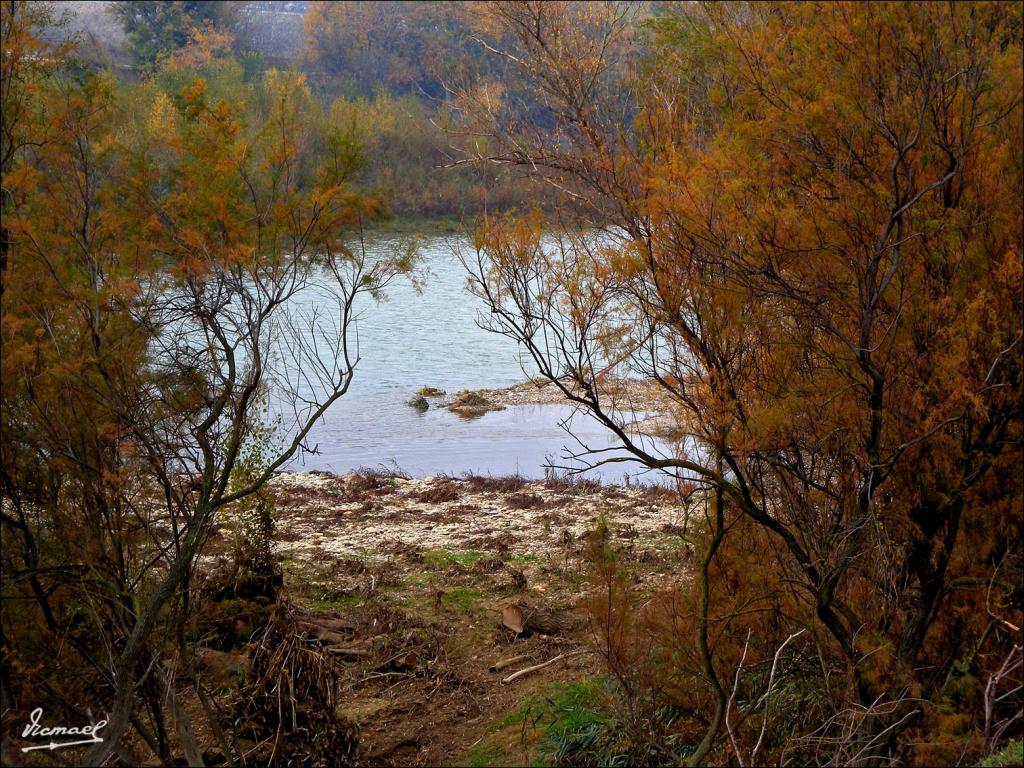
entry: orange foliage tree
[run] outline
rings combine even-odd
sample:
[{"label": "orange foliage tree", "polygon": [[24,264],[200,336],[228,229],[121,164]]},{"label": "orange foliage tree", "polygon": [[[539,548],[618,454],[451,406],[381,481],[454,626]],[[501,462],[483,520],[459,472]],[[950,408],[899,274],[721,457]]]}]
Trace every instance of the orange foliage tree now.
[{"label": "orange foliage tree", "polygon": [[[727,738],[741,760],[757,744],[759,717],[749,707],[740,713],[751,740],[745,745],[733,733],[743,624],[713,579],[716,568],[753,538],[770,564],[779,597],[760,601],[780,627],[753,626],[746,663],[768,664],[792,633],[817,646],[824,669],[837,662],[849,679],[852,698],[836,695],[820,730],[797,735],[841,761],[866,761],[902,754],[924,762],[994,745],[979,680],[991,680],[1020,643],[1022,263],[1022,23],[1019,4],[731,3],[664,7],[640,39],[622,4],[502,3],[482,9],[480,40],[539,96],[547,122],[525,120],[501,83],[482,79],[459,95],[467,128],[497,148],[483,154],[465,142],[466,161],[526,165],[567,195],[567,231],[555,238],[551,223],[535,218],[486,222],[467,258],[477,293],[490,305],[492,328],[525,344],[545,376],[612,430],[635,459],[705,487],[713,503],[705,525],[704,597],[697,595],[695,668],[712,694],[690,761],[700,763]],[[630,408],[601,387],[605,372],[651,377],[671,399],[678,440],[668,452],[629,427]],[[731,626],[732,644],[705,641],[710,626]],[[614,461],[597,452],[584,454],[594,463]],[[609,61],[633,61],[632,73]]]},{"label": "orange foliage tree", "polygon": [[39,40],[31,7],[4,3],[4,266],[2,303],[2,401],[3,683],[5,711],[25,713],[35,705],[77,721],[83,709],[111,713],[104,738],[82,759],[99,764],[115,751],[128,763],[139,762],[122,737],[131,728],[162,762],[171,759],[164,711],[172,713],[179,745],[192,762],[198,755],[175,670],[193,654],[187,635],[196,562],[213,527],[239,503],[259,492],[274,470],[303,450],[311,427],[348,388],[359,356],[348,331],[360,297],[376,293],[410,264],[408,253],[371,262],[349,245],[361,222],[379,215],[378,203],[359,194],[350,183],[359,152],[326,118],[300,75],[273,72],[231,99],[211,97],[206,80],[195,77],[182,92],[164,92],[154,80],[126,89],[106,77],[67,69]]}]

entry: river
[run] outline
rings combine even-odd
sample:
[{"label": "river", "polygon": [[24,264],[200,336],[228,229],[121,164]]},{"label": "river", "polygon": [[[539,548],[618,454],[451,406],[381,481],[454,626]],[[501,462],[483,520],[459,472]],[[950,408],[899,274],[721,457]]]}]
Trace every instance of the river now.
[{"label": "river", "polygon": [[[561,464],[565,446],[575,444],[559,424],[570,418],[573,432],[593,447],[613,446],[611,434],[589,416],[562,405],[516,406],[468,420],[436,406],[422,413],[407,404],[417,389],[429,385],[453,394],[459,390],[506,387],[538,373],[533,365],[509,338],[483,330],[476,323],[482,304],[466,290],[466,271],[453,252],[457,236],[436,236],[421,240],[417,251],[428,274],[420,293],[406,280],[395,281],[387,290],[387,300],[376,304],[365,295],[357,326],[361,357],[350,391],[329,409],[308,440],[319,452],[292,463],[290,469],[321,469],[341,474],[362,467],[395,467],[414,477],[471,473],[494,476],[517,473],[529,478],[542,478],[549,460]],[[588,471],[585,476],[621,484],[627,471],[632,476],[642,469],[638,463],[620,464]],[[370,253],[398,247],[397,240],[382,236],[369,245]]]}]

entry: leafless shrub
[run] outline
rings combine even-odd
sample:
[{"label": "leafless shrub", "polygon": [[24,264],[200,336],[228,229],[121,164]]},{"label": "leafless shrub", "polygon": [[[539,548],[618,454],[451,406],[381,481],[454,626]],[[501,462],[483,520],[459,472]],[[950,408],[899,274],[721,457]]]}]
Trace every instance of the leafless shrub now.
[{"label": "leafless shrub", "polygon": [[457,484],[449,480],[444,480],[439,483],[422,490],[414,494],[414,498],[423,503],[442,503],[454,501],[460,498],[462,491]]},{"label": "leafless shrub", "polygon": [[998,670],[989,675],[984,692],[984,711],[985,717],[984,734],[987,748],[992,752],[1010,727],[1024,716],[1021,694],[1024,689],[1020,673],[1024,660],[1021,645],[1014,645]]},{"label": "leafless shrub", "polygon": [[348,502],[371,500],[376,497],[388,495],[394,492],[394,476],[387,472],[377,469],[361,468],[346,477],[342,488],[339,493],[339,498]]},{"label": "leafless shrub", "polygon": [[910,697],[905,689],[889,700],[881,696],[868,707],[854,702],[836,712],[820,727],[811,733],[793,739],[793,746],[808,750],[814,757],[815,765],[828,766],[889,765],[897,763],[897,756],[892,752],[893,735],[922,712],[919,701]]},{"label": "leafless shrub", "polygon": [[544,484],[547,489],[558,492],[582,495],[597,493],[602,489],[602,483],[598,480],[583,477],[573,474],[558,472],[548,466],[545,470],[545,477]]},{"label": "leafless shrub", "polygon": [[504,501],[510,508],[519,510],[534,509],[542,509],[546,507],[547,503],[541,495],[534,493],[516,493],[508,496]]},{"label": "leafless shrub", "polygon": [[520,491],[528,482],[520,475],[510,475],[494,477],[489,476],[469,475],[464,479],[473,492],[487,492],[510,493]]}]

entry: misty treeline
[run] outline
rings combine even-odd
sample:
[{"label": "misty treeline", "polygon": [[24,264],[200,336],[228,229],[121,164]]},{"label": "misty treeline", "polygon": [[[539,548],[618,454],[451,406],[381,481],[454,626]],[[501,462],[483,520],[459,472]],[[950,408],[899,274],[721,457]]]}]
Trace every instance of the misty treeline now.
[{"label": "misty treeline", "polygon": [[[387,214],[482,214],[462,255],[490,328],[519,342],[567,400],[598,417],[637,461],[674,475],[692,515],[686,532],[696,563],[651,594],[633,585],[628,558],[598,533],[591,542],[589,610],[597,648],[616,687],[606,727],[560,752],[570,764],[965,764],[1000,751],[1022,734],[1021,364],[1022,360],[1022,21],[1020,4],[308,3],[302,59],[290,67],[269,66],[244,45],[245,4],[137,3],[116,6],[132,67],[126,74],[53,32],[45,5],[3,2],[2,428],[3,708],[21,714],[41,700],[57,719],[110,712],[107,739],[84,754],[86,762],[203,759],[195,718],[231,763],[355,761],[355,735],[334,717],[330,661],[292,643],[272,555],[273,505],[264,484],[273,471],[307,448],[303,437],[327,407],[345,394],[359,355],[348,332],[354,311],[416,265],[409,251],[370,263],[356,244],[366,227]],[[254,598],[262,640],[239,696],[221,698],[194,665],[195,647],[225,633],[212,598],[226,581]],[[615,375],[653,378],[668,397],[677,438],[667,454],[626,425],[631,415],[600,386]],[[235,549],[216,579],[200,559],[215,527],[230,531]],[[333,301],[323,313],[296,314],[292,298],[326,286]],[[622,460],[581,445],[578,458],[593,464]],[[287,403],[280,424],[266,420],[270,398]]]},{"label": "misty treeline", "polygon": [[[239,0],[134,2],[109,2],[102,12],[91,8],[90,19],[102,15],[107,34],[78,30],[72,17],[49,32],[52,37],[77,39],[77,56],[91,66],[116,70],[124,80],[135,81],[154,76],[174,60],[205,76],[213,58],[214,66],[229,62],[245,84],[257,81],[269,68],[290,69],[304,74],[313,93],[325,104],[337,101],[335,119],[357,133],[368,153],[358,181],[378,194],[397,217],[462,219],[487,211],[537,203],[540,199],[523,175],[465,166],[440,175],[435,170],[453,164],[452,148],[437,125],[445,120],[445,104],[467,69],[478,70],[495,66],[473,40],[475,9],[464,3],[402,2],[251,2]],[[54,9],[57,21],[64,15],[59,6]],[[111,25],[123,34],[109,34]]]}]

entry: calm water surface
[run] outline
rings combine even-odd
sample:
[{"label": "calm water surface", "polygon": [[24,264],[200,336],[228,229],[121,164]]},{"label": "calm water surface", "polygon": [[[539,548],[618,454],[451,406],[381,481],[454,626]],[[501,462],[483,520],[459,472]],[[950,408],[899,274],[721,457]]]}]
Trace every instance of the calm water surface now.
[{"label": "calm water surface", "polygon": [[[419,252],[430,274],[420,294],[406,281],[390,285],[387,300],[376,305],[367,296],[357,324],[361,358],[350,391],[328,411],[322,422],[315,427],[308,442],[320,451],[292,464],[291,469],[321,469],[342,473],[362,467],[396,466],[413,476],[472,473],[497,475],[519,473],[530,478],[543,477],[545,462],[566,463],[559,458],[573,441],[558,424],[570,417],[573,431],[593,447],[607,447],[613,444],[608,432],[593,419],[566,406],[547,405],[511,407],[469,421],[438,407],[422,413],[406,405],[417,389],[427,385],[454,393],[460,390],[506,387],[537,373],[534,366],[513,340],[483,330],[476,325],[481,303],[466,291],[466,272],[452,250],[459,241],[451,237],[434,237],[421,242]],[[588,475],[621,484],[625,471],[634,476],[642,467],[634,462],[589,471]],[[381,250],[398,246],[395,240],[380,239],[370,247]]]}]

